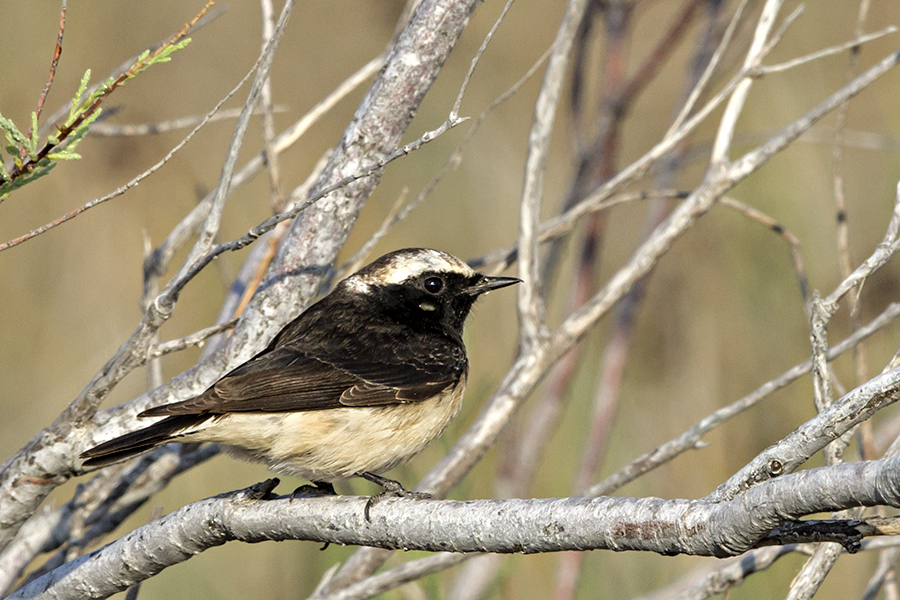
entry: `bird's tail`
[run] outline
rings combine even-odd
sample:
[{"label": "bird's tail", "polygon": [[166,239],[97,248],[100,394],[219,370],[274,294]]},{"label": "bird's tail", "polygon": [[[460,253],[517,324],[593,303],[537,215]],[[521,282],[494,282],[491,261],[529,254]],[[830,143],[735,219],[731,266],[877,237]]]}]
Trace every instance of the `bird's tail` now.
[{"label": "bird's tail", "polygon": [[103,443],[82,453],[79,457],[86,459],[83,464],[87,467],[105,466],[131,457],[160,445],[174,440],[186,434],[186,430],[195,426],[213,417],[209,414],[191,414],[187,415],[175,415],[161,420],[143,429],[126,434]]}]

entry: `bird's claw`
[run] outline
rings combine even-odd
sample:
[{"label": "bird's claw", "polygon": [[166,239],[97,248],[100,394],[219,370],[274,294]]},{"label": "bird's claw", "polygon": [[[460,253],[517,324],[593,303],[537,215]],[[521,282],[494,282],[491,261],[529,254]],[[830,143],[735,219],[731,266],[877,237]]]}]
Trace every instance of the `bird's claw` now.
[{"label": "bird's claw", "polygon": [[247,498],[251,500],[264,500],[271,499],[273,496],[272,491],[279,485],[280,481],[278,478],[272,478],[261,482],[259,482],[248,488],[246,491]]},{"label": "bird's claw", "polygon": [[293,501],[296,496],[333,496],[337,494],[332,484],[328,482],[313,482],[312,485],[303,485],[298,487],[291,493],[289,502]]},{"label": "bird's claw", "polygon": [[421,500],[431,499],[432,495],[430,493],[406,490],[399,482],[393,480],[370,474],[364,474],[363,477],[382,486],[385,489],[380,493],[369,497],[364,508],[364,517],[367,522],[371,521],[370,514],[371,508],[383,499],[391,497],[407,498]]}]

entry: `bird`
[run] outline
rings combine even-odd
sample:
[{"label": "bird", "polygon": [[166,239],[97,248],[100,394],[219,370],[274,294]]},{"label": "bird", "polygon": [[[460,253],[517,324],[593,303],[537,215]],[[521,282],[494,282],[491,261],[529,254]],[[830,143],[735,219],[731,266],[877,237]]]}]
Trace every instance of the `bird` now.
[{"label": "bird", "polygon": [[80,454],[84,467],[99,467],[126,459],[171,441],[219,443],[237,458],[263,463],[277,473],[304,478],[314,485],[297,488],[294,493],[335,494],[333,483],[358,476],[382,486],[386,495],[409,495],[400,483],[380,475],[410,460],[443,432],[460,410],[468,373],[468,358],[462,335],[464,324],[476,299],[488,292],[522,282],[519,278],[483,275],[449,253],[427,248],[408,248],[388,253],[336,284],[333,290],[286,325],[264,350],[222,377],[200,395],[186,400],[149,408],[138,414],[138,418],[163,417],[148,426],[106,441]]}]

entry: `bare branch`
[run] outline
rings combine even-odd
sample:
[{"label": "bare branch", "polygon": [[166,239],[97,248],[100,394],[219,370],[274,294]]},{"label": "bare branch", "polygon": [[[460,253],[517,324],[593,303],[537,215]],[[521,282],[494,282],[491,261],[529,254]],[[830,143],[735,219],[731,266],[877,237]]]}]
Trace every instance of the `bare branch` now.
[{"label": "bare branch", "polygon": [[[783,388],[811,371],[811,361],[807,360],[766,383],[749,394],[703,418],[678,437],[635,459],[625,466],[599,483],[586,490],[585,495],[597,496],[610,494],[647,472],[671,460],[685,451],[703,447],[702,437],[725,421],[749,409],[776,391]],[[830,349],[827,355],[829,362],[854,347],[873,334],[900,317],[900,303],[894,303],[864,327],[859,328],[854,334]]]},{"label": "bare branch", "polygon": [[863,44],[897,32],[898,28],[894,26],[890,26],[874,33],[865,35],[859,35],[853,40],[815,52],[805,56],[796,58],[786,62],[773,65],[763,65],[758,68],[758,74],[764,75],[788,70],[815,60],[830,56],[855,48]]},{"label": "bare branch", "polygon": [[[711,155],[711,164],[725,163],[728,159],[728,153],[733,137],[738,117],[742,110],[753,81],[748,75],[740,82],[731,96],[725,110],[713,147]],[[744,70],[748,72],[757,66],[765,53],[766,43],[782,3],[781,0],[767,0],[757,25],[753,40],[744,60]]]},{"label": "bare branch", "polygon": [[872,379],[851,391],[781,440],[765,450],[719,487],[708,497],[712,500],[728,499],[759,483],[795,470],[813,455],[834,439],[842,435],[856,425],[872,416],[879,410],[900,400],[900,369],[894,369]]},{"label": "bare branch", "polygon": [[[63,0],[60,15],[60,20],[57,39],[47,81],[40,94],[35,111],[35,121],[40,119],[45,101],[53,83],[56,71],[62,52],[62,43],[65,29],[67,6],[67,0]],[[29,128],[28,136],[31,136],[32,132]],[[21,158],[26,158],[26,155]]]},{"label": "bare branch", "polygon": [[546,319],[544,303],[542,296],[538,238],[538,228],[543,190],[543,181],[546,168],[552,126],[559,100],[565,71],[574,41],[574,33],[580,22],[587,4],[586,0],[570,0],[555,39],[542,86],[535,107],[534,117],[529,139],[521,204],[519,242],[520,272],[525,282],[519,288],[519,316],[522,351],[527,352],[534,346],[542,343],[546,335]]},{"label": "bare branch", "polygon": [[[74,593],[84,598],[104,598],[205,550],[233,540],[252,542],[293,539],[435,551],[470,552],[542,552],[577,549],[651,550],[667,554],[684,553],[721,557],[743,553],[781,524],[808,514],[860,505],[900,505],[900,458],[813,469],[772,481],[748,491],[742,499],[719,503],[702,501],[622,498],[507,500],[486,500],[459,502],[391,498],[381,501],[368,522],[363,515],[366,498],[352,497],[264,500],[275,479],[246,490],[196,502],[144,527],[23,587],[9,598],[54,598]],[[876,528],[860,528],[857,520],[814,528],[822,537],[843,540],[855,548],[863,536],[878,533]]]},{"label": "bare branch", "polygon": [[206,340],[215,335],[233,328],[237,321],[235,320],[206,328],[183,338],[163,343],[159,343],[149,349],[148,354],[150,359],[154,359],[171,353],[180,351],[190,347],[202,346]]}]

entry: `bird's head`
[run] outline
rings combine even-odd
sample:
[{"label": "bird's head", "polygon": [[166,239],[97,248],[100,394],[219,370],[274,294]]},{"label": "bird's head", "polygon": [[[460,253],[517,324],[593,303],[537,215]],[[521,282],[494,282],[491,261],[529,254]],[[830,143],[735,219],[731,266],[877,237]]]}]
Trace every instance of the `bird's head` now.
[{"label": "bird's head", "polygon": [[437,325],[445,327],[456,333],[461,333],[464,322],[475,300],[484,293],[520,282],[518,278],[485,276],[475,271],[465,263],[452,255],[437,250],[421,248],[409,248],[386,254],[341,282],[345,292],[367,298],[368,305],[381,307],[390,317],[415,327],[431,328]]}]

